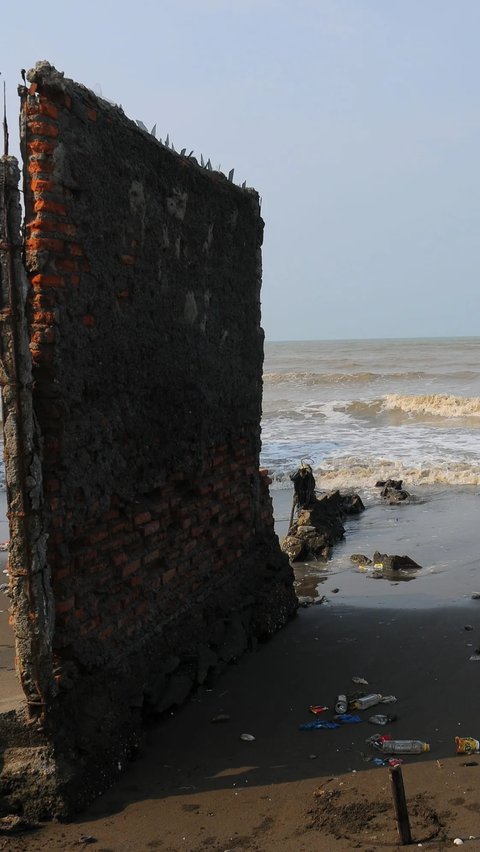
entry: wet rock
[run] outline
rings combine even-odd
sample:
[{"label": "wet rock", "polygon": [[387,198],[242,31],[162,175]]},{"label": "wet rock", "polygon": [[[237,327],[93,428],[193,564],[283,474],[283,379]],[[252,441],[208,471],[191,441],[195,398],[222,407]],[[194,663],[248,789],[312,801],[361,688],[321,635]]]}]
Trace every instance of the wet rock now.
[{"label": "wet rock", "polygon": [[406,490],[402,488],[403,480],[388,479],[384,481],[377,481],[376,487],[382,487],[381,496],[389,505],[393,505],[409,499],[410,495]]},{"label": "wet rock", "polygon": [[354,564],[361,565],[373,565],[373,561],[366,556],[362,554],[351,554],[350,559]]},{"label": "wet rock", "polygon": [[419,570],[423,567],[417,563],[407,555],[395,555],[381,554],[380,552],[376,551],[373,556],[373,562],[376,568],[381,567],[386,570]]},{"label": "wet rock", "polygon": [[326,562],[330,556],[333,545],[343,538],[344,532],[343,519],[350,514],[357,514],[365,509],[359,495],[341,495],[339,491],[335,491],[316,498],[307,508],[299,509],[296,522],[291,526],[281,546],[291,561],[312,558]]}]

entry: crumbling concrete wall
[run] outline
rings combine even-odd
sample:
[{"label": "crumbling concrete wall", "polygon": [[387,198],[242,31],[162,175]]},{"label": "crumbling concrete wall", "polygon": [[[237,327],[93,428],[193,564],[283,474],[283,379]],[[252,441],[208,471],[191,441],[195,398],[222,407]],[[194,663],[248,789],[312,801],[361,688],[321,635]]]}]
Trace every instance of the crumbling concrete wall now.
[{"label": "crumbling concrete wall", "polygon": [[[110,105],[41,62],[28,76],[31,88],[21,90],[21,142],[24,159],[26,308],[3,332],[7,345],[16,327],[23,356],[29,346],[32,368],[25,362],[25,409],[15,407],[16,428],[25,429],[30,461],[38,437],[33,478],[27,463],[13,473],[11,494],[22,492],[25,516],[36,521],[12,530],[13,622],[18,635],[19,667],[31,715],[53,749],[54,792],[49,789],[46,811],[60,815],[86,803],[111,782],[124,758],[137,744],[143,716],[180,704],[197,684],[214,675],[252,643],[283,625],[296,609],[292,571],[275,535],[267,480],[259,470],[263,335],[260,325],[261,246],[263,226],[256,192],[235,187],[223,175],[200,168],[195,160],[166,149]],[[28,578],[42,577],[44,596],[31,599],[19,574],[27,568]],[[14,441],[5,433],[7,459],[18,452]],[[17,271],[16,290],[23,287],[22,271]],[[34,544],[39,558],[28,563]],[[14,549],[19,536],[23,553]]]}]

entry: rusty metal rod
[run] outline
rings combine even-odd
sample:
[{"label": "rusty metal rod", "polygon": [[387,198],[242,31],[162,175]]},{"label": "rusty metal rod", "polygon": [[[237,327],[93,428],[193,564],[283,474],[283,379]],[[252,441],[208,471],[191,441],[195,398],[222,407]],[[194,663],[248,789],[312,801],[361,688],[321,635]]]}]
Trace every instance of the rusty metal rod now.
[{"label": "rusty metal rod", "polygon": [[400,765],[389,768],[391,788],[393,802],[398,833],[402,845],[407,845],[412,843],[410,826],[403,781],[402,770]]}]

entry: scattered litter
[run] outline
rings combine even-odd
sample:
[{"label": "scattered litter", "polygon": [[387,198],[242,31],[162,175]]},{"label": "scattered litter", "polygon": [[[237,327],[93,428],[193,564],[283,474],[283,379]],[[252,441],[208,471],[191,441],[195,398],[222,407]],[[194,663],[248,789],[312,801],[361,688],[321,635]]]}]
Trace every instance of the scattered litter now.
[{"label": "scattered litter", "polygon": [[309,757],[310,760],[317,759],[317,755],[315,754],[310,754]]},{"label": "scattered litter", "polygon": [[351,678],[353,683],[358,684],[368,685],[368,681],[365,678],[361,677],[356,677],[356,676]]},{"label": "scattered litter", "polygon": [[321,705],[311,705],[309,708],[310,712],[311,712],[316,715],[326,711],[329,709],[327,706]]},{"label": "scattered litter", "polygon": [[3,552],[8,551],[9,547],[9,540],[0,543],[0,551]]},{"label": "scattered litter", "polygon": [[335,588],[331,590],[332,592],[332,593],[336,594],[340,591],[339,588]]},{"label": "scattered litter", "polygon": [[456,736],[455,738],[456,754],[470,754],[479,753],[480,749],[480,744],[479,740],[471,737],[462,737]]},{"label": "scattered litter", "polygon": [[380,700],[380,703],[388,704],[389,703],[394,703],[398,702],[396,696],[392,695],[388,695],[386,696],[382,696]]},{"label": "scattered litter", "polygon": [[478,653],[472,654],[469,658],[470,661],[480,661],[480,654]]},{"label": "scattered litter", "polygon": [[480,593],[476,592],[478,593],[472,593],[471,598],[472,599],[476,600],[480,599]]},{"label": "scattered litter", "polygon": [[79,838],[78,843],[81,844],[92,844],[97,842],[97,838],[93,836],[89,835],[82,834]]},{"label": "scattered litter", "polygon": [[255,740],[255,736],[247,733],[244,733],[240,735],[240,739],[247,742],[251,742]]},{"label": "scattered litter", "polygon": [[337,722],[322,720],[315,720],[315,721],[299,725],[300,730],[325,729],[333,729],[341,727]]},{"label": "scattered litter", "polygon": [[395,767],[403,764],[404,763],[403,759],[399,758],[389,758],[387,762],[391,767]]},{"label": "scattered litter", "polygon": [[372,757],[369,762],[373,763],[376,766],[386,766],[387,762],[386,761],[382,759],[377,757]]},{"label": "scattered litter", "polygon": [[464,767],[468,767],[479,766],[478,761],[469,761],[461,763],[463,764],[460,765]]},{"label": "scattered litter", "polygon": [[348,707],[348,703],[346,695],[340,694],[337,698],[335,705],[335,712],[338,714],[342,714],[346,713]]},{"label": "scattered litter", "polygon": [[381,725],[385,725],[392,722],[396,721],[397,717],[395,716],[389,716],[382,714],[377,714],[369,717],[368,722],[372,724]]},{"label": "scattered litter", "polygon": [[453,840],[453,844],[457,846],[462,845],[463,845],[464,841],[460,838],[456,838]]},{"label": "scattered litter", "polygon": [[213,723],[224,722],[230,720],[230,715],[228,714],[218,714],[218,715],[212,718],[211,721]]},{"label": "scattered litter", "polygon": [[467,631],[473,631],[474,627],[472,625],[468,624],[464,625],[464,630]]}]

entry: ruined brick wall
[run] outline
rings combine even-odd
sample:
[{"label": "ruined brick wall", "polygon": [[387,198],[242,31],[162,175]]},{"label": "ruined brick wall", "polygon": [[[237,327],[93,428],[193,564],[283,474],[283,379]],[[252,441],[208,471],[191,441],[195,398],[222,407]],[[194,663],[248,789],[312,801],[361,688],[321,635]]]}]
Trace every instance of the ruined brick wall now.
[{"label": "ruined brick wall", "polygon": [[[28,337],[33,367],[32,403],[42,442],[42,534],[48,536],[46,559],[56,611],[50,661],[41,660],[43,721],[64,761],[86,780],[82,791],[64,793],[78,804],[91,798],[118,761],[119,749],[129,752],[142,714],[181,703],[195,684],[218,672],[253,640],[279,628],[295,610],[292,573],[274,535],[267,481],[259,472],[263,335],[260,325],[261,244],[263,227],[256,192],[235,187],[223,175],[200,168],[196,161],[166,149],[110,105],[41,62],[30,74],[31,89],[22,91],[22,150],[24,155]],[[20,661],[31,707],[36,706],[31,674],[32,659]],[[97,755],[98,777],[92,781],[91,754]]]}]

